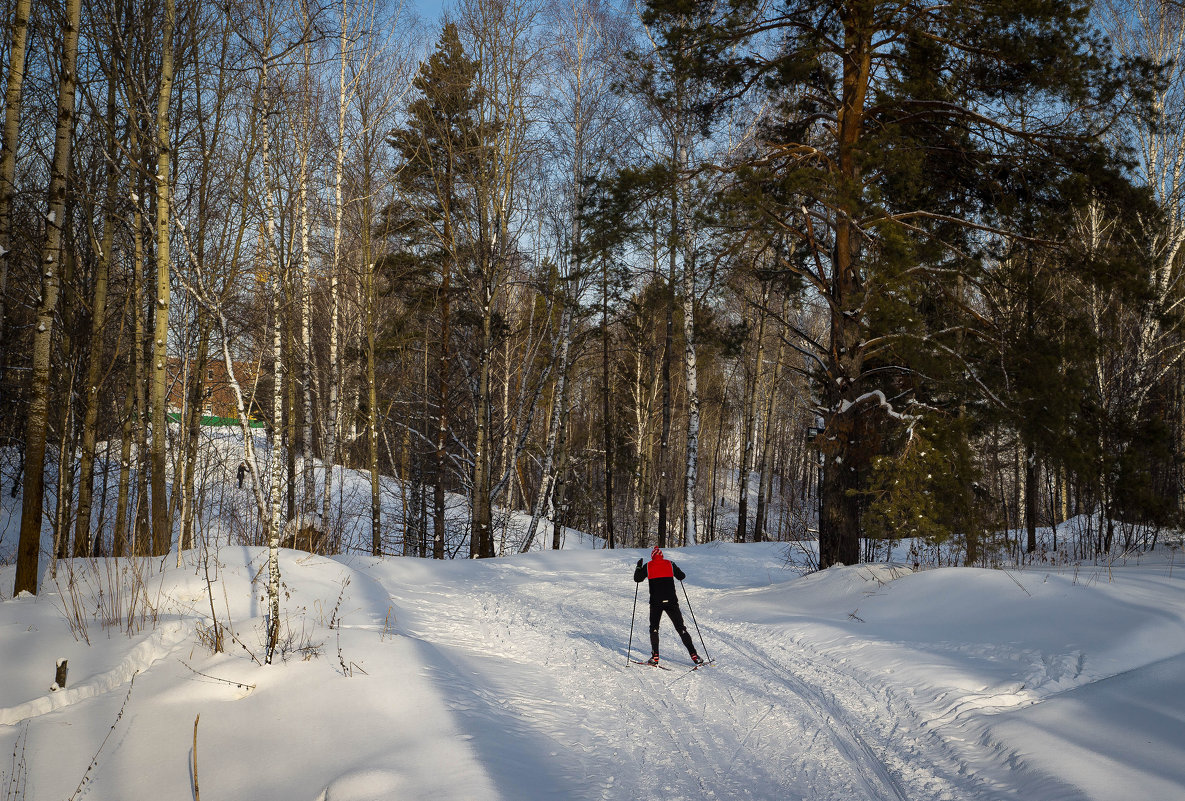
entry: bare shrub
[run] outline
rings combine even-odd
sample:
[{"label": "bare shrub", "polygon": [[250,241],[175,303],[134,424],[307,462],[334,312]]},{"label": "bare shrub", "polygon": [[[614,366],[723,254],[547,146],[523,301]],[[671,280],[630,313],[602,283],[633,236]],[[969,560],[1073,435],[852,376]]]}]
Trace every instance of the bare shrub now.
[{"label": "bare shrub", "polygon": [[119,628],[130,637],[147,629],[154,630],[158,624],[163,590],[161,583],[153,590],[148,584],[154,572],[150,558],[88,558],[64,560],[62,564],[65,568],[52,573],[61,604],[59,608],[76,639],[90,644],[89,629],[91,623],[97,623],[104,629]]}]

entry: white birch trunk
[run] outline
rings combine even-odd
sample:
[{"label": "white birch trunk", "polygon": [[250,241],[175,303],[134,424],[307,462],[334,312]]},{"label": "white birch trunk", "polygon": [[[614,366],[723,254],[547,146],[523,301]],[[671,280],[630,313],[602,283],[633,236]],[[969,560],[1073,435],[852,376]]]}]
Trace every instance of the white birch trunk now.
[{"label": "white birch trunk", "polygon": [[685,340],[685,354],[686,388],[688,396],[688,410],[686,460],[686,473],[684,493],[684,545],[688,546],[698,544],[695,494],[697,479],[700,421],[697,367],[697,359],[695,347],[694,314],[695,289],[693,267],[689,260],[685,260],[683,284],[683,324]]},{"label": "white birch trunk", "polygon": [[[684,357],[685,379],[688,402],[686,449],[686,464],[684,488],[684,533],[683,542],[685,546],[698,544],[695,492],[697,483],[700,420],[698,386],[697,356],[695,346],[695,331],[694,310],[696,297],[694,259],[687,229],[681,217],[686,200],[686,188],[681,183],[677,189],[673,212],[678,235],[671,244],[672,248],[683,247],[682,289],[683,299],[683,330],[685,342]],[[686,145],[681,141],[676,150],[679,168],[684,168],[688,162]]]},{"label": "white birch trunk", "polygon": [[520,553],[527,553],[532,546],[544,511],[549,507],[555,482],[555,455],[559,429],[561,424],[561,414],[568,367],[570,336],[570,305],[566,303],[561,314],[559,341],[560,352],[555,391],[550,418],[540,489],[533,508],[531,520]]},{"label": "white birch trunk", "polygon": [[337,461],[337,447],[340,412],[340,370],[338,353],[339,309],[339,277],[340,273],[343,220],[343,185],[345,150],[345,128],[348,105],[347,90],[347,61],[350,47],[347,0],[342,0],[341,15],[338,124],[335,154],[333,238],[332,262],[329,279],[330,309],[329,336],[329,399],[326,407],[327,419],[324,425],[325,439],[323,458],[325,473],[322,507],[322,525],[328,528],[330,516],[334,466]]},{"label": "white birch trunk", "polygon": [[168,112],[173,82],[173,38],[176,15],[174,0],[165,0],[160,89],[156,116],[157,136],[157,158],[155,180],[156,202],[156,295],[154,313],[153,354],[151,390],[152,426],[151,463],[152,498],[152,553],[159,556],[168,553],[172,534],[166,489],[167,399],[166,394],[168,325],[170,301],[170,239],[169,235],[171,148]]},{"label": "white birch trunk", "polygon": [[312,134],[310,119],[311,115],[312,91],[310,72],[312,56],[310,43],[305,41],[304,96],[302,106],[299,177],[300,231],[301,314],[302,404],[303,412],[302,457],[303,493],[300,505],[301,515],[316,508],[312,426],[313,412],[313,356],[311,342],[312,309],[311,298],[311,261],[309,237],[310,232],[308,187],[309,181],[309,153]]},{"label": "white birch trunk", "polygon": [[269,461],[270,483],[267,525],[265,530],[268,547],[268,624],[265,663],[271,664],[279,634],[279,593],[280,577],[278,559],[282,489],[282,386],[283,374],[281,310],[281,283],[277,259],[273,253],[275,230],[275,204],[271,183],[270,146],[270,92],[269,65],[265,54],[262,61],[261,100],[261,173],[264,184],[265,219],[264,266],[269,272],[269,283],[272,296],[273,359],[272,446]]},{"label": "white birch trunk", "polygon": [[241,385],[235,372],[228,345],[228,326],[225,316],[220,309],[214,310],[218,323],[223,361],[236,406],[236,410],[243,442],[243,459],[251,479],[251,487],[256,504],[258,517],[262,525],[267,519],[267,503],[262,493],[261,472],[254,448],[254,442]]},{"label": "white birch trunk", "polygon": [[26,591],[36,594],[37,588],[44,482],[44,461],[48,424],[51,350],[55,313],[59,294],[60,274],[59,262],[65,214],[66,189],[75,119],[76,69],[81,7],[81,0],[69,0],[62,44],[62,66],[58,97],[58,115],[48,196],[45,236],[41,257],[42,282],[32,346],[32,370],[26,431],[26,450],[23,483],[24,491],[13,595]]}]

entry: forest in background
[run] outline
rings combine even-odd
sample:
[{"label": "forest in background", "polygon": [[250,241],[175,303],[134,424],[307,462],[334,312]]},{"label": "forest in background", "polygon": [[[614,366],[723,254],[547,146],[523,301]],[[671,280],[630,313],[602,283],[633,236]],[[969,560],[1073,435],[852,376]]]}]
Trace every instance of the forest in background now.
[{"label": "forest in background", "polygon": [[[1149,545],[1181,516],[1184,423],[1181,259],[1185,15],[1172,3],[979,0],[958,3],[654,0],[640,7],[601,0],[461,0],[431,25],[379,0],[7,2],[2,64],[6,86],[0,182],[0,444],[20,451],[23,505],[16,588],[35,590],[43,521],[52,524],[55,556],[156,554],[192,547],[204,528],[194,497],[199,444],[215,391],[230,396],[256,512],[251,542],[275,544],[286,522],[326,528],[334,463],[370,471],[373,513],[369,540],[344,542],[323,530],[332,547],[442,559],[464,537],[471,557],[492,557],[498,510],[529,512],[521,548],[570,526],[602,536],[608,547],[819,538],[819,566],[854,562],[880,541],[908,538],[952,545],[967,565],[1009,558],[1072,560]],[[97,526],[95,462],[117,463],[118,503]],[[406,524],[396,528],[381,515],[380,475],[402,480]],[[1038,541],[1037,530],[1082,514],[1097,524],[1072,542]],[[251,425],[260,421],[283,459],[257,460]],[[471,512],[462,532],[444,510],[448,493],[464,494]]]}]

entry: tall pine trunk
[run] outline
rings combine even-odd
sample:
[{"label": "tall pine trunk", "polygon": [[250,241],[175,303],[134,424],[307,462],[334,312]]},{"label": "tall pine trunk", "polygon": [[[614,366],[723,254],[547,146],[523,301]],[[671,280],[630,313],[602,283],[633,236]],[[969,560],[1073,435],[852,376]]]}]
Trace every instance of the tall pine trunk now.
[{"label": "tall pine trunk", "polygon": [[444,239],[446,246],[452,249],[443,259],[440,292],[440,351],[438,367],[438,397],[434,484],[433,495],[433,558],[444,559],[446,527],[444,483],[448,468],[447,444],[449,413],[450,326],[451,304],[451,273],[455,256],[456,241],[451,218],[451,203],[453,196],[453,178],[450,163],[446,158],[443,197],[446,204],[443,215],[444,221]]},{"label": "tall pine trunk", "polygon": [[[819,541],[821,569],[836,564],[856,564],[860,557],[860,542],[858,448],[866,421],[859,418],[867,412],[851,402],[860,397],[863,366],[863,345],[856,308],[860,302],[862,285],[858,241],[861,234],[855,222],[861,218],[858,196],[852,195],[835,212],[835,231],[827,381],[823,398],[827,409]],[[845,57],[842,63],[841,103],[836,127],[838,180],[855,192],[861,181],[860,152],[864,118],[872,65],[874,9],[871,5],[858,3],[845,6],[841,14]]]}]

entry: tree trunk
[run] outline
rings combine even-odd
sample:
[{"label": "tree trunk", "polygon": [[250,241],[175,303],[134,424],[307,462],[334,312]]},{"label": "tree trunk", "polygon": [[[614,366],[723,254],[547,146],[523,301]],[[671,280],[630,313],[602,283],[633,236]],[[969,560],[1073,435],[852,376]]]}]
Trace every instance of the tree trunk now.
[{"label": "tree trunk", "polygon": [[116,148],[116,85],[109,75],[106,112],[107,137],[106,190],[102,234],[97,253],[88,354],[88,364],[84,387],[86,402],[82,432],[78,510],[74,540],[74,555],[78,557],[90,555],[93,546],[90,531],[92,513],[93,473],[97,435],[96,430],[99,405],[99,385],[102,373],[103,341],[103,330],[105,326],[109,268],[114,238],[114,221],[118,187],[118,176],[115,168]]},{"label": "tree trunk", "polygon": [[616,539],[614,527],[614,495],[613,484],[614,462],[614,437],[610,389],[609,337],[608,316],[608,260],[604,259],[602,266],[602,293],[601,328],[603,444],[605,454],[604,461],[604,508],[607,544],[609,548],[616,548]]},{"label": "tree trunk", "polygon": [[539,489],[536,497],[528,530],[520,549],[521,554],[528,552],[533,544],[540,521],[551,500],[552,493],[556,480],[555,468],[557,447],[562,423],[562,399],[565,397],[570,349],[571,310],[569,304],[565,302],[561,314],[557,345],[559,350],[555,385]]},{"label": "tree trunk", "polygon": [[209,312],[200,306],[197,313],[198,341],[194,369],[190,377],[187,412],[184,462],[182,470],[180,515],[181,525],[178,553],[178,562],[182,551],[194,547],[195,488],[195,477],[198,461],[198,447],[201,435],[201,421],[203,414],[204,391],[207,384],[207,371],[209,363],[209,344],[211,325]]},{"label": "tree trunk", "polygon": [[[141,202],[144,197],[144,182],[141,177],[137,182],[138,192],[133,202],[132,225],[133,249],[133,304],[135,308],[133,362],[136,410],[136,493],[130,554],[143,557],[148,551],[146,544],[148,530],[147,507],[149,466],[148,461],[148,408],[147,371],[145,365],[145,327],[144,283],[146,275],[143,232],[144,222]],[[133,153],[140,153],[138,137],[133,137]],[[134,123],[130,130],[135,133]]]},{"label": "tree trunk", "polygon": [[718,540],[718,528],[717,524],[718,512],[718,481],[720,456],[725,435],[725,422],[727,406],[725,400],[727,390],[722,390],[714,442],[709,484],[708,488],[710,501],[705,540],[709,542]]},{"label": "tree trunk", "polygon": [[[72,364],[66,372],[65,384],[60,396],[66,398],[61,413],[59,428],[58,471],[53,524],[54,550],[55,559],[66,559],[70,553],[69,523],[73,503],[74,429],[73,420],[75,370]],[[64,352],[70,353],[69,337],[63,335]],[[63,282],[68,286],[73,282],[69,279]],[[70,315],[63,313],[63,319],[69,319]]]},{"label": "tree trunk", "polygon": [[748,487],[755,454],[755,433],[758,389],[760,385],[764,355],[766,312],[769,297],[770,287],[769,282],[763,282],[761,303],[758,313],[758,326],[756,344],[756,354],[753,364],[751,380],[747,385],[744,403],[743,438],[741,462],[738,485],[738,519],[735,542],[745,542],[747,534],[748,500]]},{"label": "tree trunk", "polygon": [[[444,483],[448,468],[447,439],[448,433],[450,345],[451,282],[452,254],[447,254],[442,265],[440,323],[440,346],[438,386],[438,422],[436,439],[433,534],[433,558],[444,559],[446,526],[445,515],[445,494]],[[445,244],[455,247],[449,210],[445,209]],[[446,160],[445,201],[452,200],[452,176]]]},{"label": "tree trunk", "polygon": [[[54,321],[59,292],[59,263],[65,216],[66,192],[75,119],[76,70],[81,7],[81,0],[68,0],[66,20],[62,40],[62,63],[58,99],[58,113],[48,195],[45,236],[41,255],[42,281],[32,345],[32,365],[26,428],[22,511],[13,595],[25,591],[36,594],[44,493],[44,465],[48,422],[51,356]],[[16,49],[11,54],[15,63]]]},{"label": "tree trunk", "polygon": [[328,383],[329,399],[326,410],[328,418],[323,426],[325,439],[323,454],[325,473],[322,507],[322,523],[327,533],[330,519],[334,467],[338,461],[337,447],[341,408],[341,371],[339,363],[338,340],[340,323],[339,286],[342,259],[343,197],[346,121],[348,107],[347,88],[347,62],[350,45],[348,30],[347,0],[342,0],[339,78],[339,101],[335,153],[332,262],[329,275],[330,315],[329,326]]},{"label": "tree trunk", "polygon": [[673,347],[673,325],[675,262],[675,251],[672,243],[667,284],[668,298],[666,309],[664,343],[661,367],[662,399],[662,413],[658,468],[658,500],[657,545],[661,548],[667,547],[667,521],[668,509],[667,486],[667,466],[669,459],[669,446],[671,423],[671,355]]},{"label": "tree trunk", "polygon": [[489,558],[494,556],[492,525],[491,476],[490,464],[492,456],[490,438],[491,393],[492,319],[493,312],[491,287],[488,282],[488,266],[487,277],[483,282],[482,293],[483,297],[482,322],[479,344],[478,393],[476,408],[477,418],[476,438],[474,452],[473,497],[471,543],[471,558]]},{"label": "tree trunk", "polygon": [[1024,487],[1025,501],[1026,553],[1033,554],[1037,548],[1037,541],[1036,532],[1039,509],[1039,469],[1037,460],[1031,445],[1026,444],[1025,452]]},{"label": "tree trunk", "polygon": [[696,501],[700,429],[700,404],[698,388],[698,371],[695,338],[694,310],[695,304],[695,269],[690,247],[686,247],[683,269],[683,329],[685,341],[684,354],[685,379],[688,398],[688,409],[686,455],[686,468],[684,484],[684,527],[683,546],[698,545]]},{"label": "tree trunk", "polygon": [[280,260],[285,266],[281,279],[283,286],[283,329],[284,335],[282,344],[285,379],[284,386],[282,418],[285,422],[283,440],[285,446],[284,451],[285,478],[284,482],[285,508],[284,521],[293,521],[297,518],[296,481],[296,457],[300,447],[297,424],[297,389],[295,376],[299,373],[286,365],[297,363],[298,358],[295,352],[295,336],[293,330],[296,304],[294,295],[295,283],[287,268],[290,261],[284,255],[280,255]]},{"label": "tree trunk", "polygon": [[154,311],[153,359],[151,390],[152,426],[152,554],[161,555],[168,553],[172,536],[166,489],[167,401],[166,391],[168,348],[168,326],[170,302],[170,242],[169,235],[171,156],[169,109],[173,79],[173,39],[176,16],[174,0],[165,0],[162,39],[160,94],[156,113],[157,157],[155,180],[156,198],[156,297]]},{"label": "tree trunk", "polygon": [[855,494],[859,483],[857,442],[867,421],[856,419],[868,412],[852,402],[860,396],[863,367],[863,348],[858,319],[861,284],[858,241],[861,234],[855,222],[862,217],[858,192],[861,181],[859,153],[871,69],[873,6],[859,3],[844,6],[841,16],[844,40],[841,104],[836,127],[838,180],[849,189],[849,196],[835,212],[835,232],[828,360],[824,398],[827,408],[820,531],[820,567],[858,563],[860,531],[859,505]]},{"label": "tree trunk", "polygon": [[571,381],[566,381],[560,398],[561,412],[559,422],[559,435],[557,443],[557,458],[555,487],[552,493],[552,502],[550,512],[553,524],[553,539],[552,546],[554,550],[560,549],[562,542],[562,532],[561,521],[562,511],[566,502],[565,489],[565,481],[568,457],[567,440]]},{"label": "tree trunk", "polygon": [[754,542],[760,542],[766,539],[766,520],[772,476],[770,456],[774,426],[773,419],[778,386],[781,379],[785,349],[784,343],[780,339],[773,374],[766,390],[766,399],[762,429],[761,459],[759,469],[758,500],[754,525]]},{"label": "tree trunk", "polygon": [[305,512],[316,516],[316,497],[313,446],[313,402],[314,380],[312,342],[312,293],[311,272],[309,176],[309,149],[313,134],[310,120],[312,99],[311,71],[312,55],[310,42],[306,41],[304,51],[303,90],[304,98],[302,102],[299,180],[300,228],[300,292],[301,388],[303,423],[302,440],[302,463],[303,493],[300,506],[303,518]]},{"label": "tree trunk", "polygon": [[[270,132],[271,94],[269,64],[266,54],[261,59],[261,175],[264,182],[265,236],[263,262],[269,273],[269,286],[272,298],[272,354],[273,358],[272,427],[272,447],[269,462],[270,472],[269,515],[265,531],[268,550],[268,607],[265,664],[271,664],[279,636],[279,600],[280,578],[278,559],[281,497],[283,439],[283,389],[283,360],[281,306],[282,277],[277,257],[273,252],[275,241],[275,203],[271,184],[270,151]],[[224,338],[224,358],[229,359]]]},{"label": "tree trunk", "polygon": [[[369,224],[364,224],[362,228],[362,251],[365,300],[365,345],[367,396],[367,446],[371,499],[371,551],[373,556],[380,556],[382,552],[381,527],[381,505],[378,463],[378,433],[376,361],[377,357],[375,336],[376,316],[375,264],[373,258]],[[369,139],[371,134],[370,127],[364,123],[363,168],[362,220],[367,221],[373,219]]]},{"label": "tree trunk", "polygon": [[31,0],[16,0],[10,27],[9,62],[5,98],[5,118],[2,139],[0,143],[0,380],[5,379],[7,356],[10,346],[5,333],[7,277],[9,269],[12,226],[11,210],[15,187],[15,165],[22,105],[22,91],[25,69]]},{"label": "tree trunk", "polygon": [[[518,420],[515,416],[513,424],[510,403],[512,338],[508,336],[504,339],[502,351],[502,371],[500,417],[503,422],[499,475],[510,476],[513,469],[512,460],[514,435],[517,431]],[[512,477],[506,484],[506,494],[502,505],[506,511],[501,528],[501,544],[500,553],[507,554],[506,545],[513,510],[517,510],[517,486]]]},{"label": "tree trunk", "polygon": [[113,531],[112,556],[121,557],[128,553],[127,514],[129,492],[132,443],[134,432],[136,384],[134,374],[127,386],[122,414],[120,464],[117,494],[117,501]]}]

